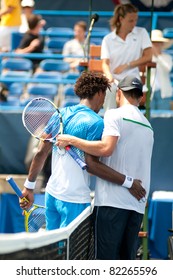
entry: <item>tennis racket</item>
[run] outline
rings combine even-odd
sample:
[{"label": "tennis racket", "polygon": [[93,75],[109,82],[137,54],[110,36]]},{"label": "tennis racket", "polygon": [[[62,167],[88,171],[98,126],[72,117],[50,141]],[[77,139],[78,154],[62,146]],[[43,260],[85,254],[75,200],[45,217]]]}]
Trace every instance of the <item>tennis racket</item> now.
[{"label": "tennis racket", "polygon": [[[47,141],[51,142],[55,144],[56,142],[55,138],[58,134],[62,134],[63,132],[63,125],[62,118],[61,114],[59,110],[53,102],[46,98],[39,97],[31,100],[26,106],[23,111],[22,118],[23,124],[24,126],[33,137],[42,141]],[[87,166],[85,162],[72,150],[70,146],[67,146],[63,149],[59,149],[60,154],[63,154],[66,149],[73,159],[77,162],[82,169],[86,169]]]},{"label": "tennis racket", "polygon": [[[24,216],[25,230],[28,232],[36,232],[41,228],[45,228],[46,223],[45,218],[45,207],[40,205],[34,204],[33,203],[32,207],[27,210],[24,210],[23,212]],[[7,177],[6,180],[10,185],[13,189],[17,195],[21,200],[27,201],[27,200],[23,195],[20,189],[15,182],[12,177]]]}]

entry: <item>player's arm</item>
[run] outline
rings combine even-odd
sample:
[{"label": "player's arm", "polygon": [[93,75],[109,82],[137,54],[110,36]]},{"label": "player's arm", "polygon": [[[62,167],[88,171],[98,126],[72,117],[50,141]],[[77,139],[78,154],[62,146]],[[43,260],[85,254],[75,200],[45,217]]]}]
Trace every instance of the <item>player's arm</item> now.
[{"label": "player's arm", "polygon": [[65,134],[61,135],[58,135],[56,144],[60,147],[64,147],[68,145],[74,146],[81,150],[82,150],[87,153],[96,156],[106,156],[104,157],[110,156],[115,148],[118,138],[119,137],[113,136],[104,136],[101,141],[92,141],[86,140],[69,135]]},{"label": "player's arm", "polygon": [[[89,154],[85,154],[85,157],[87,165],[88,166],[87,171],[92,174],[99,177],[104,180],[117,184],[121,187],[126,187],[128,186],[124,186],[124,181],[125,183],[126,176],[109,167],[101,162],[100,162],[98,158],[90,155]],[[142,187],[141,183],[143,183],[139,180],[134,178],[133,183],[129,189],[128,187],[129,192],[138,200],[143,199],[141,198],[145,197],[146,193],[145,189]]]},{"label": "player's arm", "polygon": [[48,142],[40,142],[37,153],[35,155],[32,160],[28,175],[28,177],[24,184],[24,188],[22,192],[22,194],[26,197],[29,202],[23,201],[20,202],[20,207],[24,209],[31,207],[32,203],[33,205],[34,197],[34,192],[33,192],[36,180],[38,175],[41,171],[48,156],[52,148],[52,143]]},{"label": "player's arm", "polygon": [[28,179],[30,182],[35,182],[38,175],[41,171],[44,165],[45,161],[47,158],[52,148],[52,143],[48,142],[48,141],[46,142],[40,141],[37,152],[33,158],[31,165],[29,170]]}]

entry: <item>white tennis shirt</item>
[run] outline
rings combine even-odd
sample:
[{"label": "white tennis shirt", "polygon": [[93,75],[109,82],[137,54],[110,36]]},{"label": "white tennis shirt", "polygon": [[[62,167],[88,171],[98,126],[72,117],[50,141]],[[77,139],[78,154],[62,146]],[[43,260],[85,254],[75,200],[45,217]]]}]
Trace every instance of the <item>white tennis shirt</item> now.
[{"label": "white tennis shirt", "polygon": [[[105,127],[103,132],[103,136],[118,136],[119,138],[115,150],[111,156],[102,158],[102,162],[114,169],[126,175],[132,176],[135,179],[140,179],[144,188],[145,188],[148,196],[150,185],[150,180],[151,160],[153,144],[153,131],[151,125],[145,117],[136,106],[130,105],[125,105],[117,109],[113,109],[106,111],[104,118],[104,123]],[[95,196],[95,205],[100,206],[109,206],[136,211],[143,214],[145,210],[145,202],[140,202],[133,196],[132,196],[127,188],[108,182],[97,177],[96,183]]]},{"label": "white tennis shirt", "polygon": [[114,69],[120,65],[122,65],[138,59],[142,56],[142,54],[143,50],[147,48],[152,47],[152,44],[148,33],[145,28],[139,27],[134,27],[134,29],[127,36],[125,40],[121,39],[114,31],[110,33],[103,38],[101,50],[101,59],[109,59],[110,61],[110,70],[113,75],[114,79],[120,80],[125,77],[128,72],[128,75],[134,75],[139,78],[140,78],[139,74],[139,70],[138,67],[133,68],[123,71],[123,73],[119,74],[113,74]]}]

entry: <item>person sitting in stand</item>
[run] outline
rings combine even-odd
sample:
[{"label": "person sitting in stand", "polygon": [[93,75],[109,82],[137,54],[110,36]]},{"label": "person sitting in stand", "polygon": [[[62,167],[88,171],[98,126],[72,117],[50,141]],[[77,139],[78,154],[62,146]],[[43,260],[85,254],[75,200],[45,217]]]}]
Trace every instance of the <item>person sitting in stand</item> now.
[{"label": "person sitting in stand", "polygon": [[[65,56],[81,56],[82,58],[85,57],[85,38],[87,27],[87,25],[85,21],[78,21],[74,26],[74,38],[70,40],[65,43],[63,48],[62,53]],[[70,66],[71,70],[75,72],[78,71],[78,67],[81,60],[81,58],[77,57],[65,57],[64,60],[70,63]]]},{"label": "person sitting in stand", "polygon": [[[39,15],[38,15],[33,14],[28,17],[28,23],[29,29],[24,35],[24,36],[21,41],[18,48],[15,51],[15,52],[20,54],[31,53],[42,53],[42,52],[44,48],[44,38],[40,35],[40,31],[46,23],[46,21]],[[34,72],[37,67],[40,61],[39,59],[32,59],[34,66]]]}]

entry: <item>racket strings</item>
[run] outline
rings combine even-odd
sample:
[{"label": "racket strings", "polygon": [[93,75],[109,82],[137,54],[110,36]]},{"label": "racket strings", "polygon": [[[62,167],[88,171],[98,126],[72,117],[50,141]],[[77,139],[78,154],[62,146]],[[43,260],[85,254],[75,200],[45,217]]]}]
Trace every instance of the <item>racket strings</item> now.
[{"label": "racket strings", "polygon": [[26,109],[24,115],[24,119],[25,125],[31,134],[39,138],[41,138],[44,133],[48,134],[46,135],[48,136],[44,139],[51,139],[55,137],[59,132],[60,124],[60,117],[58,112],[56,108],[49,102],[45,100],[40,99],[36,99],[31,102]]},{"label": "racket strings", "polygon": [[41,208],[39,207],[32,210],[31,208],[31,212],[28,219],[28,231],[31,232],[37,232],[40,228],[45,227],[46,222],[45,215],[45,208],[43,207]]}]

